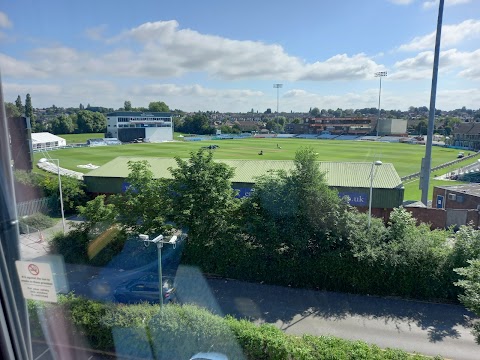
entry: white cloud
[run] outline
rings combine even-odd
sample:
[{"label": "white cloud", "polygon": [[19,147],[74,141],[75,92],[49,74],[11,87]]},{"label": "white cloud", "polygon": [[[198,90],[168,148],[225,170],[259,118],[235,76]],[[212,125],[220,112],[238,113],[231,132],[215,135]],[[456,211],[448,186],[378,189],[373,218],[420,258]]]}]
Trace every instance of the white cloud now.
[{"label": "white cloud", "polygon": [[[479,37],[480,33],[480,21],[478,20],[469,19],[458,24],[450,25],[445,25],[442,27],[441,42],[441,47],[447,47],[455,45],[467,39],[472,38]],[[416,51],[434,48],[435,42],[436,31],[423,36],[415,37],[413,40],[406,44],[401,45],[398,49],[404,51]]]},{"label": "white cloud", "polygon": [[[480,49],[470,52],[462,52],[455,49],[451,49],[440,52],[439,67],[440,71],[452,71],[459,68],[459,75],[472,80],[476,80],[480,79]],[[395,71],[391,75],[392,79],[407,80],[415,80],[432,77],[433,60],[434,56],[432,51],[426,51],[418,54],[417,56],[400,61],[394,64]]]},{"label": "white cloud", "polygon": [[[24,62],[40,74],[46,73],[53,78],[60,76],[79,76],[83,78],[89,76],[108,75],[117,77],[153,79],[179,77],[192,72],[202,72],[215,79],[229,80],[256,79],[291,81],[304,80],[319,81],[365,79],[380,67],[373,59],[363,54],[350,56],[346,54],[337,55],[323,61],[308,63],[287,53],[281,46],[257,41],[240,41],[204,34],[188,29],[179,29],[177,21],[161,21],[153,23],[147,23],[123,33],[116,37],[109,39],[106,53],[94,54],[85,53],[72,48],[61,46],[35,49],[28,54],[30,60]],[[10,76],[21,78],[25,73],[12,71]],[[121,48],[111,50],[111,46],[115,46],[121,42]],[[99,33],[94,31],[89,34],[95,37]]]},{"label": "white cloud", "polygon": [[[469,3],[472,1],[470,0],[445,0],[445,6],[452,6]],[[437,8],[439,3],[439,1],[437,0],[428,0],[430,1],[425,1],[423,4],[423,8],[428,9],[435,7]]]},{"label": "white cloud", "polygon": [[5,13],[0,11],[0,28],[8,28],[12,27],[13,24],[12,23],[8,17]]},{"label": "white cloud", "polygon": [[4,77],[34,78],[45,77],[46,75],[45,73],[36,69],[29,63],[24,61],[18,60],[7,55],[0,53],[0,69]]}]

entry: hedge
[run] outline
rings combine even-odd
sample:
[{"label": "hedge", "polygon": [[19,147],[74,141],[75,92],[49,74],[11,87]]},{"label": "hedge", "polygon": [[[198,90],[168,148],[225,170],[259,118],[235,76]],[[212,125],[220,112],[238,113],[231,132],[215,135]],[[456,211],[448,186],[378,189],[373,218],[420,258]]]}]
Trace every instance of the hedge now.
[{"label": "hedge", "polygon": [[[197,352],[218,352],[226,354],[229,359],[255,360],[270,359],[299,359],[303,360],[332,359],[426,359],[426,356],[409,354],[401,350],[389,349],[383,350],[376,346],[360,341],[350,341],[328,336],[317,336],[305,335],[301,337],[286,334],[271,325],[258,326],[245,320],[238,320],[231,317],[222,318],[194,305],[167,305],[161,308],[147,303],[130,305],[96,302],[70,294],[60,295],[58,304],[29,301],[30,324],[33,338],[42,338],[41,318],[44,326],[46,321],[58,331],[63,331],[73,339],[84,339],[92,348],[105,351],[115,351],[118,356],[134,356],[138,358],[149,358],[187,359]],[[60,328],[62,323],[66,324],[65,329]]]}]

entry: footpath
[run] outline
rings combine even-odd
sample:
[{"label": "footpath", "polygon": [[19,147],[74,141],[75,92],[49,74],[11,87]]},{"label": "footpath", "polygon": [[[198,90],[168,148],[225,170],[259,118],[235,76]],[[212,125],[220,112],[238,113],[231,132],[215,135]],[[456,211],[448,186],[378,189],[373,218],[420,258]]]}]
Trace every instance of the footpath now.
[{"label": "footpath", "polygon": [[[19,238],[20,242],[20,252],[22,260],[30,260],[48,254],[50,242],[57,233],[61,233],[63,230],[62,221],[60,220],[55,226],[42,230],[34,230],[30,228],[28,233],[24,234],[20,234]],[[67,232],[79,221],[65,219]]]}]

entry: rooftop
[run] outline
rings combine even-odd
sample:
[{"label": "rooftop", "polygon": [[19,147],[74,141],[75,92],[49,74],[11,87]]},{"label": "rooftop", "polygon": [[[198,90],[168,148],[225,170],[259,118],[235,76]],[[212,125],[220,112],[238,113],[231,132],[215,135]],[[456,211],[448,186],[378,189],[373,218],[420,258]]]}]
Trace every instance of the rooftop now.
[{"label": "rooftop", "polygon": [[38,133],[33,133],[31,134],[32,142],[33,144],[38,143],[52,142],[64,140],[65,142],[65,139],[53,134],[46,132],[42,132]]},{"label": "rooftop", "polygon": [[[372,169],[372,163],[368,162],[318,162],[320,170],[326,174],[326,180],[329,186],[336,187],[366,188],[370,188],[370,173]],[[88,177],[104,177],[125,178],[129,175],[128,161],[139,161],[146,160],[150,164],[152,172],[156,178],[172,178],[168,167],[177,168],[176,159],[170,158],[136,157],[118,157],[113,160],[94,170],[83,176]],[[242,183],[255,183],[255,179],[270,172],[279,170],[290,171],[294,169],[294,161],[290,160],[215,160],[215,161],[224,163],[234,168],[235,172],[231,182]],[[402,182],[393,165],[389,163],[383,163],[382,165],[374,167],[375,174],[373,184],[374,188],[379,188],[390,189],[403,187]]]},{"label": "rooftop", "polygon": [[468,194],[473,196],[480,197],[480,184],[474,183],[470,183],[472,184],[451,185],[445,186],[434,186],[440,189]]},{"label": "rooftop", "polygon": [[138,117],[143,116],[167,117],[171,117],[173,115],[169,112],[144,112],[124,111],[118,111],[116,112],[112,112],[107,114],[107,116],[134,116]]}]

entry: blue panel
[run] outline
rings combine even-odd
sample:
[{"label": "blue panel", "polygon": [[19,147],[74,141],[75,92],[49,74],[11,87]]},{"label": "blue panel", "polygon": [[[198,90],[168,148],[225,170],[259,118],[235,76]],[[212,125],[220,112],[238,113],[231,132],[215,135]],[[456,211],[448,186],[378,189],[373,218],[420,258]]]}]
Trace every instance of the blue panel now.
[{"label": "blue panel", "polygon": [[236,197],[238,198],[249,197],[250,197],[254,190],[253,188],[236,188],[234,189],[239,191],[239,192]]},{"label": "blue panel", "polygon": [[437,195],[436,206],[436,208],[444,208],[444,196],[440,195]]},{"label": "blue panel", "polygon": [[359,193],[343,192],[339,192],[339,197],[341,197],[348,196],[350,199],[349,204],[353,206],[367,206],[368,204],[368,195],[365,193]]}]

